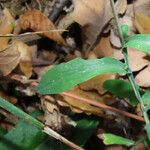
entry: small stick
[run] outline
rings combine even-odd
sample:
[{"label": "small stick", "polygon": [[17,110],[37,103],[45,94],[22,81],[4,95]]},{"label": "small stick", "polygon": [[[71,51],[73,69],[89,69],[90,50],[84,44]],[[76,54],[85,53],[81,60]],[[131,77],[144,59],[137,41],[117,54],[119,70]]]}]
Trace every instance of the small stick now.
[{"label": "small stick", "polygon": [[133,119],[135,119],[139,121],[144,122],[144,119],[141,117],[131,113],[124,111],[118,109],[107,105],[102,103],[98,102],[85,98],[83,98],[73,94],[65,92],[62,92],[61,95],[63,95],[71,97],[76,99],[76,100],[84,102],[90,104],[94,106],[100,107],[100,108],[109,110],[115,112],[116,112],[123,115]]}]

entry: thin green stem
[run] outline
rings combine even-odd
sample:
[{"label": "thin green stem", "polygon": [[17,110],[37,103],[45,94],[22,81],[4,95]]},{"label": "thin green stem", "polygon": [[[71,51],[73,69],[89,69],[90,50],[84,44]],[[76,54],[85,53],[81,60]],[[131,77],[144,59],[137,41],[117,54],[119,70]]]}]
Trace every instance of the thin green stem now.
[{"label": "thin green stem", "polygon": [[[127,48],[123,48],[122,51],[122,53],[124,57],[125,65],[126,65],[127,75],[132,86],[136,97],[140,103],[141,105],[141,109],[143,113],[143,114],[146,124],[149,124],[150,123],[148,115],[145,108],[144,104],[142,100],[142,98],[138,89],[138,87],[135,81],[132,71],[131,71],[129,63],[128,58]],[[112,11],[116,24],[119,36],[122,46],[123,47],[124,47],[125,40],[123,36],[123,35],[119,22],[118,16],[115,10],[115,5],[114,0],[110,0],[111,5],[112,9]]]}]

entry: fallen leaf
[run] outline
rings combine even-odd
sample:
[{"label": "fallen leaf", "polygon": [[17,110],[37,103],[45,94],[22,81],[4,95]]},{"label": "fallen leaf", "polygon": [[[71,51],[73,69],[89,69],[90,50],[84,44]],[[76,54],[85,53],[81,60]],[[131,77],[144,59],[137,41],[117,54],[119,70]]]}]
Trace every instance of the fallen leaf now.
[{"label": "fallen leaf", "polygon": [[[150,59],[149,55],[143,52],[139,51],[135,50],[137,49],[132,48],[128,48],[129,64],[131,68],[131,69],[133,72],[138,71],[145,67],[145,66],[149,65]],[[115,58],[119,60],[122,60],[123,58],[123,54],[122,56],[121,50],[114,50],[114,56],[113,54],[114,58]],[[135,58],[137,59],[132,59]]]},{"label": "fallen leaf", "polygon": [[[99,116],[103,116],[103,112],[100,108],[93,106],[90,105],[86,103],[79,101],[78,101],[74,98],[69,97],[67,96],[63,96],[64,100],[69,106],[69,108],[70,106],[72,110],[79,113],[84,112],[88,114],[95,114]],[[68,91],[68,93],[71,93],[75,95],[79,96],[83,98],[87,98],[93,100],[93,101],[97,101],[101,103],[103,103],[103,99],[97,94],[93,92],[89,92],[89,91],[87,92],[82,90],[77,87],[73,88],[73,89]]]},{"label": "fallen leaf", "polygon": [[[86,41],[88,44],[92,44],[96,41],[98,36],[102,31],[103,27],[109,22],[112,17],[112,12],[107,10],[111,10],[110,1],[108,0],[102,1],[104,0],[93,0],[91,3],[91,0],[73,0],[74,8],[72,15],[73,20],[81,25],[83,29],[86,40]],[[127,4],[126,0],[118,0],[116,3],[116,9],[117,13],[121,14],[125,12],[127,5]]]},{"label": "fallen leaf", "polygon": [[27,78],[31,77],[32,73],[32,54],[31,50],[32,50],[28,45],[20,41],[16,40],[15,42],[14,40],[14,45],[17,50],[19,51],[20,55],[20,60],[19,65],[21,70],[25,75]]},{"label": "fallen leaf", "polygon": [[4,50],[2,51],[0,51],[0,72],[2,76],[5,76],[9,74],[14,68],[15,70],[15,68],[19,63],[22,72],[29,78],[31,76],[32,72],[32,59],[31,50],[29,46],[28,46],[24,43],[20,41],[16,41],[18,40],[15,41]]},{"label": "fallen leaf", "polygon": [[[0,13],[0,21],[1,19],[0,24],[0,34],[4,34],[3,35],[11,33],[13,31],[13,27],[14,19],[7,8],[5,8],[2,13],[1,15]],[[0,51],[6,48],[9,40],[11,38],[5,37],[0,37]]]},{"label": "fallen leaf", "polygon": [[[149,55],[143,52],[137,50],[133,48],[128,48],[129,62],[130,66],[132,71],[139,71],[140,70],[149,64],[150,60],[150,59]],[[133,59],[134,58],[136,59]]]},{"label": "fallen leaf", "polygon": [[139,86],[145,87],[149,87],[150,85],[150,75],[149,77],[150,73],[150,65],[144,69],[137,74],[135,78],[136,81]]},{"label": "fallen leaf", "polygon": [[20,59],[20,54],[15,45],[13,43],[12,46],[10,46],[4,50],[2,51],[0,51],[0,74],[1,76],[5,76],[9,74],[19,63]]},{"label": "fallen leaf", "polygon": [[137,13],[135,14],[135,18],[134,22],[136,27],[139,32],[139,33],[148,34],[150,33],[150,17],[142,13]]},{"label": "fallen leaf", "polygon": [[110,37],[108,36],[104,37],[106,36],[101,36],[103,37],[99,40],[101,41],[99,42],[94,50],[94,51],[97,56],[97,57],[101,57],[112,56],[113,54],[113,50],[110,43]]},{"label": "fallen leaf", "polygon": [[61,35],[60,35],[58,31],[54,31],[54,32],[51,30],[56,30],[56,29],[53,23],[42,13],[40,12],[42,11],[36,10],[31,10],[27,11],[20,17],[18,21],[17,28],[24,30],[30,29],[34,31],[51,31],[49,32],[43,33],[44,36],[48,37],[48,38],[57,42],[60,44],[66,45],[65,41],[64,40]]},{"label": "fallen leaf", "polygon": [[79,83],[79,87],[83,90],[97,90],[100,94],[104,94],[106,91],[105,89],[104,91],[103,84],[106,80],[113,79],[115,79],[116,75],[114,74],[106,74],[104,75],[100,75],[93,78],[87,81],[80,84]]}]

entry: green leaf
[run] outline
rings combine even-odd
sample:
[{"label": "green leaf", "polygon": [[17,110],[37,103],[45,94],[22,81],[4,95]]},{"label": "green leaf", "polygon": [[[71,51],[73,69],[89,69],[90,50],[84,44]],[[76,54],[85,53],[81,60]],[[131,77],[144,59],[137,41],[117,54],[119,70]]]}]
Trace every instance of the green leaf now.
[{"label": "green leaf", "polygon": [[66,91],[70,89],[76,85],[80,83],[88,80],[98,75],[102,74],[115,73],[126,74],[125,68],[124,64],[117,60],[113,58],[108,57],[104,57],[106,58],[91,60],[84,60],[80,58],[77,58],[69,62],[58,65],[51,69],[43,76],[37,89],[37,91],[41,94],[53,94],[62,92]]},{"label": "green leaf", "polygon": [[109,80],[105,81],[103,85],[104,89],[106,89],[106,90],[120,98],[127,98],[131,104],[132,105],[134,106],[138,104],[138,101],[134,93],[134,91],[131,85],[128,81],[116,79],[117,80]]},{"label": "green leaf", "polygon": [[149,110],[150,108],[150,87],[149,90],[148,88],[142,97],[143,102],[146,108],[146,110]]},{"label": "green leaf", "polygon": [[40,142],[44,140],[47,136],[38,129],[35,127],[27,123],[22,120],[20,120],[17,124],[15,128],[3,136],[3,138],[1,138],[0,145],[0,150],[26,150],[33,149],[38,146]]},{"label": "green leaf", "polygon": [[130,37],[128,36],[129,30],[129,26],[127,25],[121,25],[121,28],[124,38]]},{"label": "green leaf", "polygon": [[125,47],[130,47],[135,48],[141,51],[148,53],[150,53],[150,34],[137,34],[132,36],[128,38],[127,37],[127,41],[124,46]]},{"label": "green leaf", "polygon": [[104,141],[103,139],[103,141],[105,145],[113,145],[111,144],[122,145],[131,146],[135,144],[135,142],[134,141],[123,137],[108,133],[107,133],[103,134]]},{"label": "green leaf", "polygon": [[78,145],[83,147],[94,131],[97,127],[100,122],[100,119],[98,117],[90,116],[83,116],[75,118],[75,120],[74,120],[77,124],[77,125],[73,131],[71,140],[77,144]]}]

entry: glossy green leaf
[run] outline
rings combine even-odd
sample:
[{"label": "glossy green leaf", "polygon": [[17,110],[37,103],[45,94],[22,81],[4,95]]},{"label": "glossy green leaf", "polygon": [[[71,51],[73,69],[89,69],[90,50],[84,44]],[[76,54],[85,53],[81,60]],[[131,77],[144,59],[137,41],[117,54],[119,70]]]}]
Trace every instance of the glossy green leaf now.
[{"label": "glossy green leaf", "polygon": [[111,144],[122,145],[131,146],[135,144],[135,142],[134,141],[123,137],[108,133],[104,133],[106,134],[103,134],[103,141],[105,145],[113,145]]},{"label": "glossy green leaf", "polygon": [[66,63],[61,64],[56,66],[48,71],[42,78],[38,87],[37,90],[40,94],[53,94],[62,92],[66,91],[70,89],[76,85],[80,83],[88,80],[96,76],[101,74],[116,73],[124,74],[126,73],[124,64],[117,60],[113,58],[107,57],[100,59],[84,60],[80,58],[77,58],[73,60]]},{"label": "glossy green leaf", "polygon": [[116,79],[117,80],[109,80],[105,81],[103,85],[104,89],[106,89],[106,90],[120,98],[127,98],[129,100],[130,104],[134,106],[138,104],[138,101],[134,93],[134,91],[131,85],[128,81]]},{"label": "glossy green leaf", "polygon": [[146,108],[146,110],[149,110],[150,108],[150,89],[147,89],[143,96],[142,97],[143,102]]},{"label": "glossy green leaf", "polygon": [[150,53],[150,34],[137,34],[132,36],[128,38],[127,37],[127,41],[124,46],[125,47],[130,47],[135,48],[141,51],[148,53]]}]

